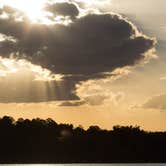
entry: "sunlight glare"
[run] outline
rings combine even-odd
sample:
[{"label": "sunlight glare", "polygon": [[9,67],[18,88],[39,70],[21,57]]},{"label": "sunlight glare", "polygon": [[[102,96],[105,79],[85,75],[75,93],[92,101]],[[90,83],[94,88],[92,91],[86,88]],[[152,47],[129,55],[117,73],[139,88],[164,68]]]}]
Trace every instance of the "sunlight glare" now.
[{"label": "sunlight glare", "polygon": [[22,72],[27,72],[33,74],[35,78],[34,77],[34,81],[59,81],[61,80],[63,76],[59,74],[55,74],[51,73],[51,71],[47,69],[40,67],[42,66],[35,65],[28,61],[23,59],[18,60],[14,59],[4,58],[0,58],[0,77],[4,77],[9,75],[12,74],[16,74]]},{"label": "sunlight glare", "polygon": [[46,2],[46,0],[36,0],[32,1],[22,0],[1,0],[0,5],[8,5],[17,9],[25,13],[32,22],[36,22],[42,20],[44,16],[42,10],[43,7]]}]

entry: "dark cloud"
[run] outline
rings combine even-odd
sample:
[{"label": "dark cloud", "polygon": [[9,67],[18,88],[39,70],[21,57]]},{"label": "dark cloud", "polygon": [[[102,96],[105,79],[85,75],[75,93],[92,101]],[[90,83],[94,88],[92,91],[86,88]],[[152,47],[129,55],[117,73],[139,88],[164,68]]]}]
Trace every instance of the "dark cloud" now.
[{"label": "dark cloud", "polygon": [[3,56],[9,56],[9,54],[13,52],[15,50],[16,52],[15,47],[15,43],[14,42],[9,40],[4,40],[6,41],[0,41],[0,55]]},{"label": "dark cloud", "polygon": [[28,56],[32,58],[32,63],[38,63],[45,67],[50,69],[50,70],[65,74],[76,74],[89,75],[98,73],[111,71],[118,67],[123,67],[129,65],[133,65],[140,60],[144,58],[144,53],[146,52],[154,46],[154,42],[151,38],[146,38],[143,36],[135,37],[136,31],[132,24],[116,15],[104,14],[100,15],[92,14],[75,20],[74,23],[67,26],[59,25],[50,26],[42,25],[37,25],[27,26],[21,22],[13,22],[6,20],[0,20],[1,25],[0,32],[14,37],[19,40],[16,44],[15,51],[19,52]]},{"label": "dark cloud", "polygon": [[153,109],[157,109],[166,110],[166,94],[162,94],[162,95],[155,96],[151,98],[144,104],[143,105],[142,107],[144,108]]},{"label": "dark cloud", "polygon": [[54,14],[54,16],[59,16],[57,15],[66,16],[71,16],[69,17],[74,18],[79,15],[79,11],[77,7],[74,3],[64,2],[65,3],[60,3],[48,4],[46,5],[45,10]]},{"label": "dark cloud", "polygon": [[[28,23],[26,20],[18,21],[14,19],[8,19],[0,18],[0,33],[13,37],[17,42],[7,41],[1,41],[1,45],[0,54],[5,57],[10,56],[10,53],[20,58],[25,58],[31,61],[32,63],[40,65],[56,73],[64,74],[68,82],[75,84],[82,80],[86,80],[94,78],[101,78],[106,76],[105,72],[111,72],[116,68],[134,65],[145,58],[144,53],[153,48],[155,43],[153,39],[138,34],[136,27],[127,20],[116,14],[90,14],[83,17],[74,19],[72,23],[66,26],[58,24],[53,25],[33,24]],[[66,83],[64,87],[65,90]]]}]

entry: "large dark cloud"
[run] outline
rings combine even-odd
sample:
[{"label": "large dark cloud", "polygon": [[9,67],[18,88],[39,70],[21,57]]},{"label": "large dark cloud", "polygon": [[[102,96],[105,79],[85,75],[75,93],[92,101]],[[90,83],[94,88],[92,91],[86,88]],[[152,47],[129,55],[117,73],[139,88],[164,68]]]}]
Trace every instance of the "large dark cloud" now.
[{"label": "large dark cloud", "polygon": [[90,14],[83,17],[74,19],[72,23],[66,26],[57,24],[53,25],[31,24],[27,21],[23,19],[22,21],[17,21],[13,18],[0,18],[0,33],[11,36],[17,40],[14,42],[9,40],[1,41],[0,45],[1,47],[0,52],[1,56],[8,57],[11,53],[20,58],[25,58],[29,60],[34,64],[38,64],[56,73],[64,74],[67,80],[77,84],[81,80],[86,80],[88,79],[105,77],[106,75],[100,73],[110,72],[117,68],[121,67],[134,65],[145,58],[144,53],[154,47],[154,40],[138,34],[138,30],[130,22],[118,15],[114,14]]},{"label": "large dark cloud", "polygon": [[79,11],[76,5],[72,3],[66,2],[62,3],[60,3],[48,4],[46,5],[45,10],[52,13],[56,16],[60,15],[63,16],[68,16],[72,18],[74,18],[79,15]]},{"label": "large dark cloud", "polygon": [[92,14],[78,19],[73,23],[67,26],[61,25],[48,26],[44,25],[33,25],[29,26],[22,22],[13,22],[15,21],[0,19],[1,28],[0,26],[0,32],[14,37],[19,41],[14,45],[16,45],[14,51],[20,52],[22,56],[23,53],[27,55],[27,57],[31,57],[34,63],[39,63],[43,66],[59,73],[68,74],[80,74],[85,75],[103,72],[111,71],[116,68],[135,64],[135,62],[140,60],[144,58],[144,53],[150,49],[154,46],[154,42],[151,38],[146,38],[143,36],[134,36],[136,32],[132,24],[125,20],[121,18],[117,15],[105,14],[100,15]]}]

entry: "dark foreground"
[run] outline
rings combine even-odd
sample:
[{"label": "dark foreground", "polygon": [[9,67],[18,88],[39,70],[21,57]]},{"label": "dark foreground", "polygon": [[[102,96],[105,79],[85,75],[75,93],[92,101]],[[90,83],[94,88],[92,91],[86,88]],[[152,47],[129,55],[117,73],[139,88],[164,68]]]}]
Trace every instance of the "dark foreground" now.
[{"label": "dark foreground", "polygon": [[20,119],[16,121],[9,117],[5,117],[0,120],[0,163],[139,163],[158,163],[162,163],[166,162],[166,132],[146,132],[142,130],[138,127],[133,127],[131,126],[127,127],[115,126],[112,131],[102,130],[97,126],[92,126],[87,130],[85,130],[81,127],[73,128],[73,125],[63,124],[58,124],[51,119],[43,120],[39,119],[27,120]]}]

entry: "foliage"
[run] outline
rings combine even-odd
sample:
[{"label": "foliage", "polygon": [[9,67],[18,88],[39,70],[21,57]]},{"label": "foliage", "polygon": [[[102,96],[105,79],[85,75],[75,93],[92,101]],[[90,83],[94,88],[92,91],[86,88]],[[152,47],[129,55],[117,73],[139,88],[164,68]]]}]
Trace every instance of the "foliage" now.
[{"label": "foliage", "polygon": [[141,130],[139,126],[114,126],[112,130],[104,130],[96,126],[91,126],[86,130],[80,126],[75,128],[70,124],[58,124],[51,119],[43,120],[38,118],[30,120],[21,118],[16,121],[11,117],[4,116],[0,121],[0,163],[96,163],[123,162],[127,163],[132,162],[166,162],[165,152],[166,146],[166,132],[146,132]]}]

